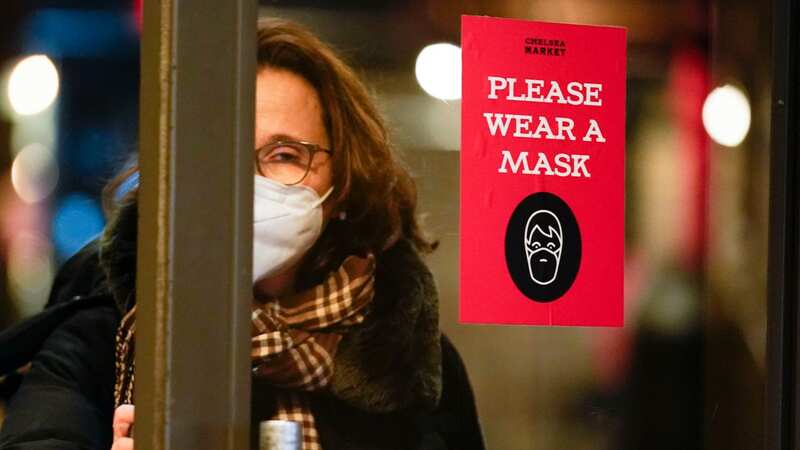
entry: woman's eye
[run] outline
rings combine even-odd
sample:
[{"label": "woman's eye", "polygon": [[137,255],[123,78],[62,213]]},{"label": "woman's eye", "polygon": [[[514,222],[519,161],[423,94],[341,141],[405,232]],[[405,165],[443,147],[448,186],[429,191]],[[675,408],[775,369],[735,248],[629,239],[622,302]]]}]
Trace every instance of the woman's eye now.
[{"label": "woman's eye", "polygon": [[301,157],[298,151],[290,147],[279,147],[270,152],[268,159],[269,161],[282,162],[293,162],[297,161]]},{"label": "woman's eye", "polygon": [[553,243],[548,243],[546,246],[551,249],[553,249],[557,246]]},{"label": "woman's eye", "polygon": [[541,247],[541,245],[538,241],[534,241],[532,246],[533,248],[537,248]]}]

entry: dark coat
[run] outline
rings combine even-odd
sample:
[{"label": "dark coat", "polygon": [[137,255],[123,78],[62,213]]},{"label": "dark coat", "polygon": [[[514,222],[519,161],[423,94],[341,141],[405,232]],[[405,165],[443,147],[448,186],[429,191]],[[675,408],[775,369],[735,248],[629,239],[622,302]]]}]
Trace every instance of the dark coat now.
[{"label": "dark coat", "polygon": [[[314,395],[311,402],[323,448],[327,450],[386,449],[484,449],[484,445],[469,381],[462,361],[449,339],[438,330],[438,300],[432,276],[409,242],[402,241],[377,257],[375,295],[369,319],[342,340],[335,358],[335,375],[329,392]],[[8,404],[7,418],[0,433],[0,450],[96,449],[107,450],[111,447],[111,423],[113,415],[114,339],[122,311],[134,297],[136,216],[135,204],[116,215],[104,240],[91,243],[64,264],[55,280],[46,311],[62,310],[57,325],[52,318],[38,322],[50,324],[24,327],[12,337],[20,347],[35,353],[31,367]],[[275,408],[272,388],[256,377],[252,382],[252,448],[257,448],[258,423],[269,418]],[[4,359],[16,362],[22,352],[0,351],[0,370]],[[30,331],[38,326],[38,334]]]}]

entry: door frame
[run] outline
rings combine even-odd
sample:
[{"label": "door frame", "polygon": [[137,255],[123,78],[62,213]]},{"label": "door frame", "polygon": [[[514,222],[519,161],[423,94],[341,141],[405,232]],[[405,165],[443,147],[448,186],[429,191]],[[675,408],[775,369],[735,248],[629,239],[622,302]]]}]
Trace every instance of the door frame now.
[{"label": "door frame", "polygon": [[800,297],[800,160],[798,145],[800,134],[800,74],[797,69],[800,58],[800,2],[791,0],[773,0],[773,77],[771,123],[769,248],[768,261],[767,373],[766,394],[767,408],[766,419],[766,449],[771,450],[795,450],[800,442],[800,399],[798,387],[800,383],[800,349],[798,345],[800,338],[798,301]]}]

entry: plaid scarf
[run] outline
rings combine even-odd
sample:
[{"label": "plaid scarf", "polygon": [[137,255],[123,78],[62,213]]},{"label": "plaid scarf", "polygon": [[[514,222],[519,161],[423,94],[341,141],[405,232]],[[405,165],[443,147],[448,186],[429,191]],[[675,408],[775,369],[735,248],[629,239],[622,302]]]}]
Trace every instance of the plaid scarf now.
[{"label": "plaid scarf", "polygon": [[[351,255],[344,260],[339,269],[330,273],[322,283],[304,291],[278,299],[271,299],[264,303],[254,300],[252,307],[251,357],[254,376],[262,377],[275,387],[277,410],[272,419],[297,421],[302,424],[303,450],[322,450],[309,402],[308,393],[326,388],[332,379],[337,346],[349,327],[364,322],[373,294],[375,261],[373,255],[362,257]],[[133,403],[135,310],[135,304],[120,322],[116,337],[116,363],[115,406]]]}]

